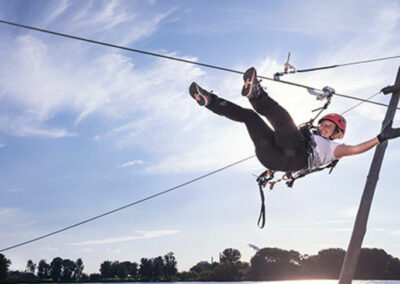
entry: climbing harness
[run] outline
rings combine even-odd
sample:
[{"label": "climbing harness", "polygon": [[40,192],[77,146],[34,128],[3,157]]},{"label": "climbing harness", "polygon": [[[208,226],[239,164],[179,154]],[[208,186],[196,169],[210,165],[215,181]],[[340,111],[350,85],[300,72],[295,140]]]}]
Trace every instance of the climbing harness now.
[{"label": "climbing harness", "polygon": [[314,89],[309,89],[309,93],[316,96],[317,100],[327,99],[325,103],[322,107],[312,110],[312,112],[319,111],[315,117],[309,120],[309,121],[298,126],[299,130],[305,138],[305,145],[308,158],[307,167],[295,172],[286,172],[279,178],[273,181],[276,171],[269,169],[267,169],[257,177],[256,181],[257,181],[261,198],[261,206],[260,213],[257,224],[261,228],[263,228],[265,224],[265,197],[263,189],[268,185],[270,190],[273,190],[276,183],[284,181],[288,188],[292,188],[295,181],[309,174],[327,169],[330,169],[329,174],[330,174],[338,162],[340,160],[335,160],[324,166],[316,168],[312,168],[312,162],[314,158],[313,149],[313,142],[311,138],[312,134],[320,135],[318,128],[314,126],[314,122],[320,115],[323,111],[327,109],[335,92],[333,88],[327,86],[323,88],[323,92],[318,92]]}]

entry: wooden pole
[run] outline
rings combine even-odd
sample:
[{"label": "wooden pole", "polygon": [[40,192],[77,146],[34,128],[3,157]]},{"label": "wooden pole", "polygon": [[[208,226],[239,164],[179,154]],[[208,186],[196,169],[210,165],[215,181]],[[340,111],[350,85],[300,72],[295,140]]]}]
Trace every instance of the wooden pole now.
[{"label": "wooden pole", "polygon": [[[387,145],[387,140],[386,142],[379,144],[376,149],[371,165],[362,197],[357,215],[354,225],[353,231],[340,274],[339,284],[350,284],[354,276],[363,240],[365,234],[371,205],[374,193],[379,176],[380,171],[385,152]],[[382,125],[382,129],[386,126],[388,122],[394,118],[394,117],[399,100],[400,92],[398,90],[392,94],[391,99]],[[399,68],[394,86],[400,86],[400,68]]]}]

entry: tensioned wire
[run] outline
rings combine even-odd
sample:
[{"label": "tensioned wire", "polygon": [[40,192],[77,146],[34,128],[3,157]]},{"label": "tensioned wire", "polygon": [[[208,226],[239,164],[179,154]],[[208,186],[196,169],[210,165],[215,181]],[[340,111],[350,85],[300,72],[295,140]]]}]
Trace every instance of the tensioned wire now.
[{"label": "tensioned wire", "polygon": [[[2,252],[10,250],[54,235],[90,222],[133,206],[178,189],[185,186],[207,177],[243,162],[255,157],[255,154],[248,157],[203,175],[181,184],[157,193],[136,201],[85,220],[52,232],[32,239],[30,240],[13,245],[0,250]],[[128,50],[170,59],[203,66],[241,74],[243,74],[243,72],[215,66],[167,56],[151,53],[113,45],[67,35],[26,26],[0,20],[0,23],[4,23],[26,28],[62,36],[104,45]],[[366,99],[354,98],[362,102],[341,113],[343,114],[349,112],[365,102],[373,103],[385,106],[387,105],[369,101],[368,100],[380,93],[380,91]],[[291,82],[281,81],[277,81],[278,82],[285,83],[309,89],[320,91],[320,90]],[[261,76],[258,76],[259,78],[276,81],[274,79]],[[349,95],[344,97],[352,98]]]},{"label": "tensioned wire", "polygon": [[[3,20],[0,19],[0,23],[6,24],[36,31],[54,35],[73,39],[101,45],[124,50],[167,59],[201,66],[220,70],[240,74],[244,74],[244,72],[228,68],[218,66],[184,59],[160,54],[137,49],[130,48],[122,46],[94,40],[62,33],[20,24]],[[276,80],[272,78],[267,77],[258,75],[258,79],[259,78],[281,83],[299,87],[307,89],[321,92],[323,90],[301,84],[288,81],[280,80]],[[400,58],[400,54],[399,56],[386,57],[382,58],[361,61],[342,64],[338,64],[337,66],[319,67],[318,68],[322,69],[359,64],[371,62],[381,60],[387,60],[396,58]],[[333,95],[346,98],[360,101],[378,105],[388,107],[388,105],[381,103],[367,100],[352,96],[336,93]]]},{"label": "tensioned wire", "polygon": [[[248,157],[235,162],[213,171],[176,186],[144,198],[120,207],[106,212],[88,219],[82,221],[74,224],[55,231],[32,239],[30,240],[13,245],[0,250],[0,252],[6,251],[43,239],[51,236],[85,224],[95,220],[117,212],[154,198],[175,190],[190,184],[224,170],[246,161],[251,159],[255,157],[255,154]],[[361,102],[356,105],[341,113],[343,114],[347,113],[362,104],[364,102]],[[380,91],[375,94],[369,97],[370,99],[380,93]]]},{"label": "tensioned wire", "polygon": [[115,209],[109,211],[96,216],[77,223],[50,233],[41,236],[6,248],[0,250],[2,252],[15,248],[31,243],[50,236],[54,235],[73,228],[106,216],[116,212],[138,204],[154,198],[172,191],[192,183],[209,176],[228,168],[233,167],[233,166],[248,160],[254,157],[254,155],[248,157],[218,169],[209,173],[203,175],[181,184],[160,192],[152,195],[131,203]]}]

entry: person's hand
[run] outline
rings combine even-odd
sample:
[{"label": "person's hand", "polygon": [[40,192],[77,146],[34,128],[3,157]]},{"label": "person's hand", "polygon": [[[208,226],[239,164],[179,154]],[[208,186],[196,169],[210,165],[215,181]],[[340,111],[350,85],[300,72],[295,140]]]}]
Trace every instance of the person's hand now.
[{"label": "person's hand", "polygon": [[400,128],[392,128],[392,126],[393,120],[391,120],[384,128],[380,134],[377,137],[380,143],[381,143],[387,140],[396,138],[400,136]]}]

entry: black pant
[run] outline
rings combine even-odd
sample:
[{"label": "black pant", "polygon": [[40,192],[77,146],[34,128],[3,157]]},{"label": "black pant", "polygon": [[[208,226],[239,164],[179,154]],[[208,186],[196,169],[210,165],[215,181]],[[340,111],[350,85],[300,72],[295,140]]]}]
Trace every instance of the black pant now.
[{"label": "black pant", "polygon": [[268,169],[282,171],[297,171],[307,166],[307,154],[304,137],[294,123],[289,113],[275,101],[269,97],[267,93],[263,92],[258,98],[249,100],[255,110],[260,114],[264,115],[275,129],[273,131],[254,110],[243,108],[233,103],[218,97],[214,95],[210,104],[206,107],[215,113],[226,117],[232,120],[245,123],[246,127],[255,146],[256,155],[260,162]]}]

